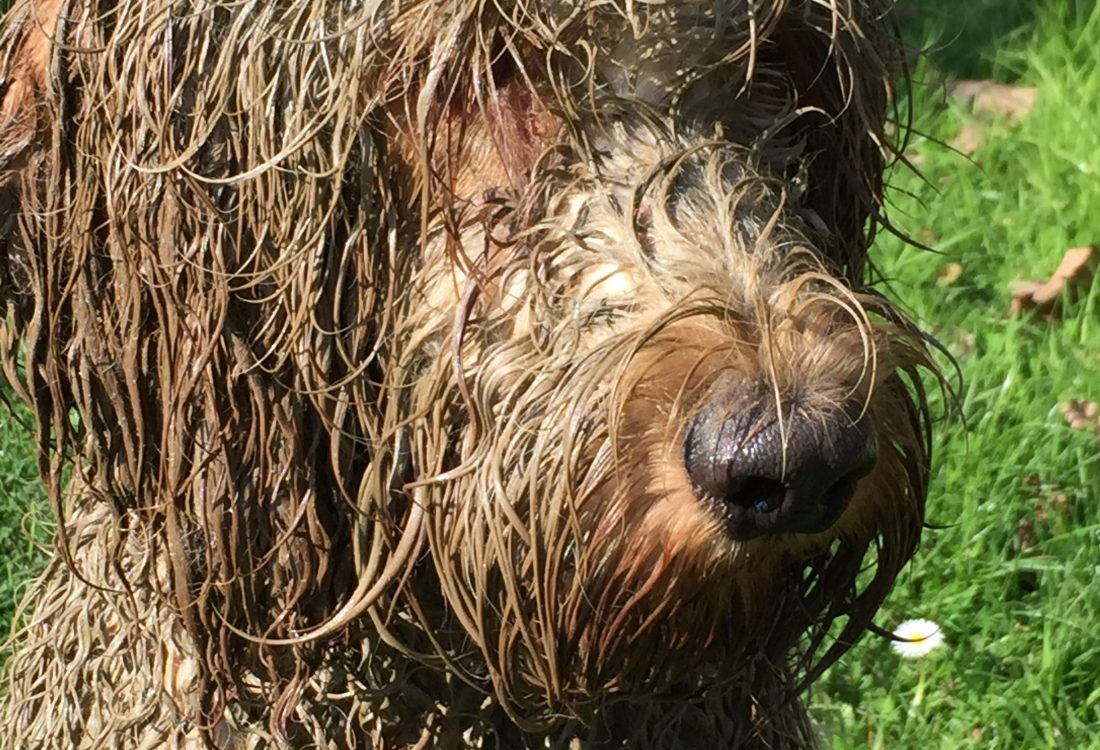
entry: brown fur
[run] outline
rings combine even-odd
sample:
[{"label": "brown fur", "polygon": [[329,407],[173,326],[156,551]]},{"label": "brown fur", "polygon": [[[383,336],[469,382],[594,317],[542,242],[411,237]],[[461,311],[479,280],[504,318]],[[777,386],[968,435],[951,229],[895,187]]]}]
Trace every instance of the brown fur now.
[{"label": "brown fur", "polygon": [[[673,3],[505,0],[314,0],[252,4],[155,0],[17,0],[4,25],[0,96],[0,270],[10,326],[2,341],[7,376],[38,417],[42,473],[60,523],[56,556],[29,593],[0,712],[0,747],[654,748],[809,747],[816,741],[797,694],[859,637],[917,544],[923,519],[931,428],[919,371],[931,367],[921,334],[865,282],[865,254],[883,213],[883,177],[900,52],[885,0],[685,0]],[[838,404],[859,401],[877,432],[879,462],[829,531],[735,542],[695,491],[684,467],[685,427],[715,393],[756,393],[773,413],[813,420]]]}]

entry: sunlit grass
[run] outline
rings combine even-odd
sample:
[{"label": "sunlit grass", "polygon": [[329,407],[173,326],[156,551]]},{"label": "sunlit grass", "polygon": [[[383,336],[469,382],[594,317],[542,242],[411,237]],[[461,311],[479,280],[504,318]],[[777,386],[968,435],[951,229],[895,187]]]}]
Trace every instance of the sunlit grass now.
[{"label": "sunlit grass", "polygon": [[29,578],[38,568],[44,558],[39,545],[47,540],[50,532],[49,515],[44,498],[44,491],[38,478],[35,449],[27,428],[29,418],[22,409],[13,411],[0,402],[0,643],[4,640],[9,628],[14,607]]},{"label": "sunlit grass", "polygon": [[[917,138],[910,153],[917,158],[924,179],[899,169],[894,178],[897,222],[941,254],[906,247],[892,237],[881,240],[874,255],[895,296],[953,353],[965,380],[958,398],[968,429],[957,416],[939,429],[929,520],[946,528],[928,531],[915,563],[904,574],[877,621],[886,629],[914,616],[941,622],[949,645],[921,664],[901,661],[883,638],[868,637],[814,689],[815,708],[832,748],[1100,748],[1100,638],[1100,585],[1100,442],[1092,433],[1070,429],[1058,407],[1069,398],[1100,399],[1100,285],[1065,306],[1061,318],[1009,317],[1013,278],[1046,279],[1070,247],[1100,243],[1100,67],[1096,63],[1100,16],[1093,3],[972,3],[967,20],[1003,34],[967,60],[964,51],[931,52],[919,69],[918,124],[930,138]],[[987,121],[946,98],[940,80],[957,73],[1039,88],[1035,109],[1021,122]],[[926,38],[945,39],[953,25],[959,3],[923,2]],[[966,121],[983,126],[983,143],[970,162],[934,140],[950,141]],[[937,285],[938,272],[951,261],[964,267],[957,282]]]}]

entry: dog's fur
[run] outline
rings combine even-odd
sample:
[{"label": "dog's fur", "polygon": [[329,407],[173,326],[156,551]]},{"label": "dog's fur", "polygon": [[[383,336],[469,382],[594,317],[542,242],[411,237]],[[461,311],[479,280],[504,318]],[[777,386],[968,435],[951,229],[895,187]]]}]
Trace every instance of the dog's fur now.
[{"label": "dog's fur", "polygon": [[[4,23],[0,88],[0,271],[8,324],[2,347],[7,376],[37,417],[41,470],[59,523],[55,556],[29,593],[0,715],[3,748],[303,747],[346,748],[792,748],[816,744],[797,694],[859,637],[917,544],[924,514],[930,422],[919,371],[932,369],[921,333],[866,283],[865,253],[884,212],[882,173],[905,127],[891,127],[902,54],[886,0],[279,0],[18,0]],[[828,531],[736,539],[684,470],[687,425],[716,404],[812,422],[853,401],[877,434],[878,464]]]}]

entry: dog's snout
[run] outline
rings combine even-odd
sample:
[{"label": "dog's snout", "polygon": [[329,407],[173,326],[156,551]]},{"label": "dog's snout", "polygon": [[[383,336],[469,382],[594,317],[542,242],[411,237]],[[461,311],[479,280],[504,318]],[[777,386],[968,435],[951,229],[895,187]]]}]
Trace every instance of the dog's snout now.
[{"label": "dog's snout", "polygon": [[698,494],[722,514],[732,537],[738,540],[787,533],[817,533],[828,529],[839,519],[855,492],[859,480],[871,472],[876,462],[876,442],[872,424],[856,402],[809,411],[793,403],[779,412],[762,408],[759,400],[745,408],[731,408],[727,399],[718,399],[704,407],[690,423],[685,446],[686,468]]}]

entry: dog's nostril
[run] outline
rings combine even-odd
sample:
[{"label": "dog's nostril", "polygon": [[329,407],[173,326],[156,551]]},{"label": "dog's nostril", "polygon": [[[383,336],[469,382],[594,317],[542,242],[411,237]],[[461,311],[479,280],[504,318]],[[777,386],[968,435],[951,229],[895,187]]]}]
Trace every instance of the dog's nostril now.
[{"label": "dog's nostril", "polygon": [[864,474],[857,475],[853,473],[832,484],[821,497],[821,504],[827,508],[835,508],[839,507],[842,510],[854,495],[859,480]]},{"label": "dog's nostril", "polygon": [[723,500],[727,503],[755,513],[766,513],[771,512],[781,507],[787,489],[781,482],[763,477],[748,477],[731,479],[729,490]]}]

